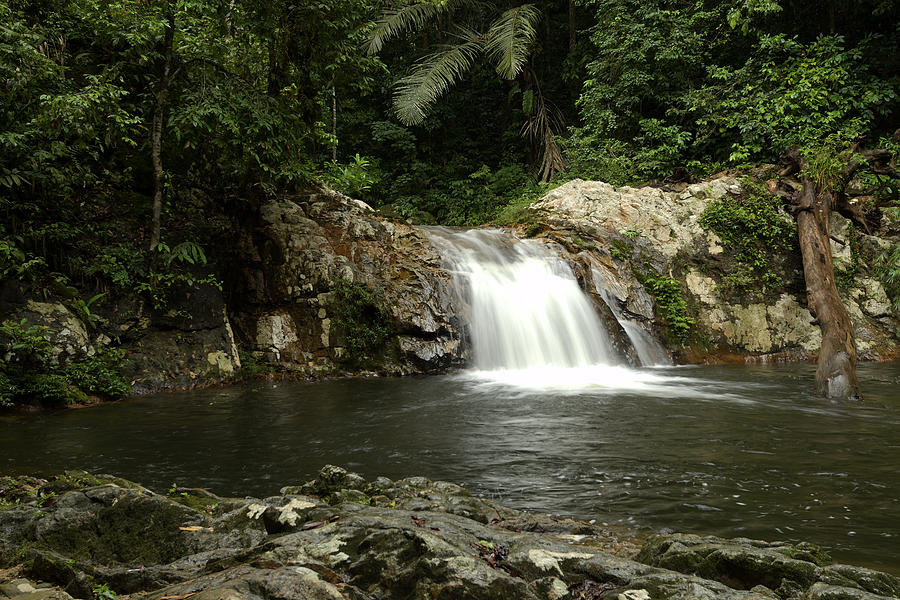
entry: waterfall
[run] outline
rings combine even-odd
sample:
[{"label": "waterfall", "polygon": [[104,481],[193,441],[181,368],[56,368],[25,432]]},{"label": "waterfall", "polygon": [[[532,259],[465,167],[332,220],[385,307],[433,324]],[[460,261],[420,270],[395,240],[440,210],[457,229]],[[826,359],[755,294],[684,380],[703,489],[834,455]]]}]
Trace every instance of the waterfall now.
[{"label": "waterfall", "polygon": [[[608,335],[587,295],[581,290],[570,266],[558,256],[552,245],[538,240],[520,240],[508,231],[492,229],[456,230],[429,226],[425,231],[440,252],[460,298],[460,316],[467,320],[469,341],[474,359],[471,369],[459,376],[478,386],[487,386],[504,394],[512,387],[527,393],[581,393],[587,389],[591,395],[624,393],[673,397],[679,396],[721,398],[721,390],[711,394],[703,391],[697,381],[657,371],[639,370],[613,364],[618,361]],[[664,349],[639,325],[618,308],[618,301],[606,287],[619,285],[595,270],[592,275],[597,288],[630,338],[644,347],[636,349],[644,364],[671,363]]]},{"label": "waterfall", "polygon": [[642,366],[672,365],[672,359],[669,353],[656,338],[636,320],[628,317],[622,309],[618,299],[613,290],[615,283],[610,281],[610,277],[604,274],[605,272],[594,266],[592,272],[594,287],[606,304],[626,334],[633,347]]},{"label": "waterfall", "polygon": [[610,343],[590,301],[579,287],[570,267],[556,255],[548,245],[537,240],[520,240],[505,230],[478,230],[456,231],[443,228],[429,228],[432,239],[440,249],[457,285],[471,308],[469,333],[476,369],[488,371],[494,370],[573,369],[610,364],[613,353]]}]

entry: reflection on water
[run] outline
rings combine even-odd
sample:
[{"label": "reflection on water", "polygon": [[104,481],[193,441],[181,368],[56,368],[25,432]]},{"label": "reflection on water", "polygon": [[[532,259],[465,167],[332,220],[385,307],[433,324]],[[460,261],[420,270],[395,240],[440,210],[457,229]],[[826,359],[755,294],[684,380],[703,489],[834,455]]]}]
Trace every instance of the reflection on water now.
[{"label": "reflection on water", "polygon": [[[221,494],[273,495],[282,486],[310,479],[324,463],[340,464],[370,477],[382,474],[392,478],[419,475],[456,482],[513,506],[653,530],[664,528],[717,535],[812,541],[831,548],[837,559],[900,572],[900,438],[900,364],[860,366],[866,401],[861,404],[832,404],[811,395],[812,366],[690,367],[644,370],[628,383],[616,368],[590,374],[562,370],[530,382],[526,371],[424,378],[343,380],[317,383],[262,383],[180,394],[164,394],[93,408],[0,420],[0,474],[77,468],[114,473],[163,491],[172,484],[203,486]],[[528,384],[554,382],[531,390]]]}]

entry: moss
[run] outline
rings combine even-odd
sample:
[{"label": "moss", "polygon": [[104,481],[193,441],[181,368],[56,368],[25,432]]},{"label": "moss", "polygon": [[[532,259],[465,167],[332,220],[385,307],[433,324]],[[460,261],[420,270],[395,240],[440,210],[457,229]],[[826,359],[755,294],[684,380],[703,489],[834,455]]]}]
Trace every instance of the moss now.
[{"label": "moss", "polygon": [[616,239],[610,245],[609,251],[611,256],[616,260],[625,261],[632,256],[632,251],[628,244],[624,240]]},{"label": "moss", "polygon": [[855,224],[851,221],[848,225],[847,238],[849,246],[850,254],[849,260],[843,261],[839,259],[835,259],[835,281],[838,287],[845,290],[852,286],[857,275],[861,269],[859,236],[856,230]]},{"label": "moss", "polygon": [[688,305],[681,288],[681,284],[674,278],[659,274],[649,268],[645,273],[635,273],[638,279],[655,300],[655,312],[662,321],[668,341],[673,344],[684,344],[694,324],[694,320],[689,314]]},{"label": "moss", "polygon": [[241,365],[238,375],[244,378],[250,378],[263,377],[274,373],[280,370],[279,366],[273,363],[266,361],[259,356],[263,353],[254,353],[248,352],[238,347],[238,353]]},{"label": "moss", "polygon": [[222,510],[221,499],[210,493],[204,490],[188,489],[183,489],[179,488],[167,494],[168,498],[182,505],[198,511],[211,515],[220,514]]},{"label": "moss", "polygon": [[166,501],[157,496],[124,496],[113,504],[97,511],[95,520],[89,524],[78,522],[57,527],[42,535],[39,545],[74,559],[88,559],[101,564],[119,562],[129,564],[165,564],[187,553],[185,539],[178,527],[185,521],[199,517],[195,511]]},{"label": "moss", "polygon": [[819,566],[827,566],[833,564],[833,560],[829,553],[818,546],[807,542],[803,542],[796,545],[791,545],[776,549],[776,551],[789,558],[813,563]]},{"label": "moss", "polygon": [[785,581],[797,582],[803,586],[807,587],[816,581],[817,567],[811,563],[799,560],[779,560],[747,550],[718,550],[709,554],[702,563],[696,573],[702,577],[712,579],[736,589],[750,589],[760,584],[774,590],[782,586]]}]

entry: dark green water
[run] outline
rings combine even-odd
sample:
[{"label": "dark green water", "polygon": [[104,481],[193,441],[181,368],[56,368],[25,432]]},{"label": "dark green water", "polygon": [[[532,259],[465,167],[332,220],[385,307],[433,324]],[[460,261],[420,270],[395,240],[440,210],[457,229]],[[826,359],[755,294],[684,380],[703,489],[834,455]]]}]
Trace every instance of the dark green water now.
[{"label": "dark green water", "polygon": [[70,467],[113,473],[162,491],[172,484],[206,487],[222,495],[271,495],[283,486],[309,480],[325,463],[341,464],[370,478],[380,474],[393,478],[416,475],[456,482],[511,506],[650,530],[664,529],[775,540],[808,540],[830,548],[836,559],[900,573],[900,364],[865,364],[859,369],[866,400],[860,404],[833,404],[810,395],[812,366],[699,367],[652,370],[658,385],[629,391],[591,387],[562,390],[523,390],[462,376],[397,379],[363,379],[310,383],[261,383],[188,393],[164,394],[79,410],[10,418],[0,421],[0,473],[51,472]]}]

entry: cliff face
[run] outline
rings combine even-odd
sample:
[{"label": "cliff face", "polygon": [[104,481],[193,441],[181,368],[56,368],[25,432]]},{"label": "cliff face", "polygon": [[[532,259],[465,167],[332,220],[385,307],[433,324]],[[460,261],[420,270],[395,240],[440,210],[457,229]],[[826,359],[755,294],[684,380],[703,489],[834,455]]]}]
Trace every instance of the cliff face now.
[{"label": "cliff face", "polygon": [[[531,207],[531,219],[544,225],[544,236],[564,244],[575,262],[594,265],[593,278],[603,280],[623,310],[646,322],[652,315],[646,302],[647,279],[672,278],[686,305],[685,317],[694,321],[683,340],[686,345],[676,344],[676,352],[686,361],[807,359],[816,354],[821,340],[819,330],[806,306],[805,288],[799,254],[770,251],[771,271],[778,282],[772,285],[751,281],[739,289],[733,283],[740,270],[734,247],[701,224],[710,203],[728,201],[742,203],[746,193],[737,180],[726,177],[685,187],[678,192],[649,188],[616,188],[601,182],[572,181],[554,190]],[[860,358],[871,360],[895,359],[900,353],[900,322],[879,279],[860,265],[873,264],[877,256],[894,241],[889,236],[895,225],[885,216],[878,229],[885,238],[854,231],[845,218],[832,214],[832,252],[843,267],[842,296],[853,320]],[[655,303],[656,318],[664,316],[659,296]],[[791,218],[784,213],[780,218],[789,223]]]},{"label": "cliff face", "polygon": [[[372,367],[391,373],[402,374],[431,371],[461,364],[463,353],[460,347],[459,318],[452,306],[452,291],[449,273],[442,269],[440,256],[420,229],[379,219],[368,205],[328,190],[291,199],[272,200],[260,209],[260,225],[240,238],[232,290],[233,319],[244,347],[261,358],[297,372],[326,372],[349,363],[348,353],[369,353]],[[383,325],[387,334],[382,343],[365,344],[366,331]],[[376,319],[366,311],[381,314]]]}]

